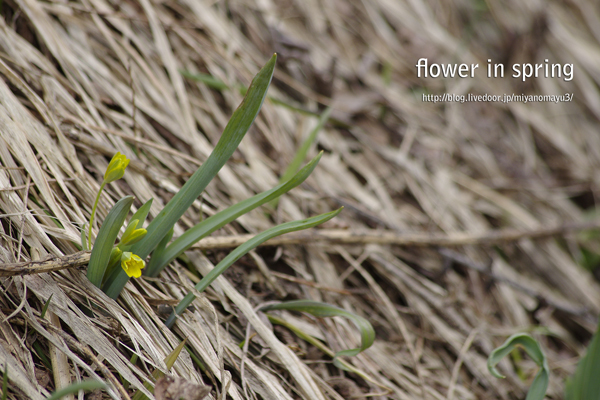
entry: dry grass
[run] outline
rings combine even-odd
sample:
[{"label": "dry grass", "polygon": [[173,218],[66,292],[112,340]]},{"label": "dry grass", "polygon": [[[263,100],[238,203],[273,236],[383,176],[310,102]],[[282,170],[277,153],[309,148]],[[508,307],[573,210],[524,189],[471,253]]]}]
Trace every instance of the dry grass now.
[{"label": "dry grass", "polygon": [[[128,1],[4,0],[0,24],[0,263],[17,263],[76,253],[80,227],[87,221],[107,161],[118,150],[133,159],[123,181],[111,185],[102,197],[97,220],[102,221],[111,205],[124,194],[135,194],[137,207],[152,196],[154,216],[210,152],[241,97],[237,90],[218,91],[183,78],[178,70],[208,73],[232,86],[246,84],[273,52],[280,54],[271,96],[313,113],[332,104],[334,120],[318,136],[318,147],[326,152],[309,181],[281,199],[274,220],[259,209],[219,232],[219,237],[255,233],[275,224],[346,206],[346,210],[320,234],[261,248],[234,265],[176,324],[173,333],[164,327],[160,305],[175,304],[231,245],[226,239],[214,239],[211,251],[190,250],[187,265],[176,261],[157,278],[131,281],[115,303],[87,281],[81,265],[47,273],[1,278],[0,364],[9,366],[9,399],[41,399],[63,382],[92,376],[112,384],[111,398],[126,397],[141,385],[183,337],[204,366],[202,371],[184,352],[172,372],[191,381],[213,384],[212,398],[253,399],[334,399],[370,397],[397,399],[518,399],[527,387],[507,361],[499,365],[507,380],[492,379],[485,366],[487,355],[510,334],[542,325],[550,335],[537,334],[547,353],[552,371],[549,398],[562,398],[563,378],[571,373],[595,325],[600,308],[600,285],[577,264],[582,247],[571,226],[585,223],[584,210],[596,207],[600,190],[600,45],[600,9],[593,1],[551,2],[370,0],[366,1]],[[174,231],[177,236],[205,216],[273,186],[317,118],[268,101],[238,151]],[[286,297],[327,301],[367,317],[377,329],[375,346],[350,361],[362,374],[347,374],[333,367],[331,358],[279,327],[271,327],[255,308],[261,303]],[[440,62],[543,62],[575,63],[575,80],[535,79],[524,84],[515,79],[417,79],[414,65],[421,56]],[[420,93],[574,93],[574,101],[565,103],[423,103]],[[282,315],[336,351],[357,346],[358,334],[349,322]],[[253,331],[257,333],[245,354],[238,344]],[[527,378],[535,372],[527,360],[518,364]],[[52,372],[41,361],[35,346],[51,360]],[[50,311],[43,320],[39,311],[51,295]],[[327,234],[355,237],[353,241],[331,240]],[[405,238],[384,241],[372,237]]]}]

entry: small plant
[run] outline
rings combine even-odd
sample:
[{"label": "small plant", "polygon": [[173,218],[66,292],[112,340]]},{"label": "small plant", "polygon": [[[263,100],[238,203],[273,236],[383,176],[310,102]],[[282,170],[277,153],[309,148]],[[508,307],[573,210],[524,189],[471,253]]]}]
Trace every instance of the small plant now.
[{"label": "small plant", "polygon": [[[138,278],[142,275],[156,277],[168,264],[201,239],[230,222],[261,205],[275,202],[278,197],[299,185],[311,174],[321,157],[321,152],[298,172],[299,166],[310,144],[304,145],[278,186],[240,202],[202,221],[171,242],[174,225],[198,197],[234,152],[256,117],[265,98],[273,74],[276,58],[275,54],[254,78],[241,104],[233,114],[213,152],[164,208],[150,223],[146,229],[142,228],[150,209],[152,199],[146,202],[132,217],[118,243],[115,243],[133,202],[133,196],[125,196],[118,201],[109,212],[99,230],[95,242],[92,237],[92,224],[100,193],[96,199],[90,219],[90,230],[88,236],[82,231],[82,248],[92,248],[87,275],[88,279],[112,298],[116,299],[130,277]],[[316,226],[336,216],[341,209],[298,221],[284,223],[260,233],[235,249],[195,286],[195,291],[188,293],[165,323],[170,329],[178,317],[192,302],[197,294],[203,291],[221,274],[241,257],[265,241],[275,236]],[[340,315],[352,319],[361,331],[361,348],[342,351],[334,356],[334,363],[347,370],[347,363],[338,362],[339,355],[352,356],[369,347],[374,341],[374,331],[370,323],[364,319],[336,307],[321,303],[300,301],[281,304],[268,309],[289,309],[308,312],[320,317]],[[117,153],[110,162],[100,189],[101,193],[105,185],[123,177],[129,161],[124,155]],[[311,141],[329,116],[329,110],[324,113]],[[142,399],[143,395],[138,393],[135,398]],[[145,259],[151,255],[147,265]]]},{"label": "small plant", "polygon": [[[521,333],[509,337],[502,346],[495,349],[488,358],[488,368],[491,374],[499,378],[505,378],[495,368],[499,361],[517,347],[523,348],[526,352],[536,363],[540,368],[528,392],[526,400],[543,400],[549,381],[549,370],[546,358],[537,341],[529,335]],[[574,375],[567,380],[565,387],[565,400],[600,400],[600,380],[598,379],[600,371],[600,322],[585,355],[580,361]]]},{"label": "small plant", "polygon": [[[92,211],[88,235],[82,234],[82,248],[93,248],[87,274],[89,280],[113,298],[117,298],[129,278],[144,275],[155,277],[173,260],[199,240],[240,216],[265,203],[273,200],[300,184],[308,177],[318,162],[320,155],[297,173],[273,189],[239,203],[201,222],[171,243],[173,226],[198,197],[234,152],[256,117],[264,100],[273,74],[276,58],[275,54],[253,80],[242,103],[233,114],[214,150],[208,158],[164,208],[151,222],[146,229],[141,228],[149,212],[152,199],[143,205],[130,221],[118,244],[114,245],[118,235],[133,202],[133,196],[127,196],[119,200],[110,211],[100,229],[94,242],[92,236],[93,221],[101,191],[108,184],[123,177],[129,162],[126,156],[117,153],[110,162],[107,169]],[[273,228],[233,252],[236,256],[233,262],[269,237],[314,226],[335,216],[340,210],[334,212]],[[147,266],[144,260],[153,254]],[[220,269],[220,273],[230,265]]]},{"label": "small plant", "polygon": [[[93,246],[87,274],[89,280],[113,298],[117,298],[129,278],[143,275],[155,277],[172,261],[199,240],[237,218],[261,205],[275,201],[282,195],[302,183],[312,172],[320,159],[321,153],[298,171],[299,166],[314,138],[329,116],[331,110],[327,110],[320,119],[319,124],[309,139],[301,148],[290,167],[283,176],[278,186],[234,205],[204,220],[170,243],[173,233],[173,226],[201,193],[233,153],[258,114],[266,95],[274,71],[276,56],[274,55],[255,77],[246,93],[244,100],[232,116],[215,148],[208,158],[150,224],[146,229],[141,228],[149,212],[152,200],[148,201],[134,214],[118,244],[114,245],[118,235],[133,202],[133,196],[127,196],[119,200],[110,211],[101,227]],[[341,209],[303,220],[284,223],[262,232],[234,250],[197,284],[194,291],[187,294],[167,320],[166,325],[171,327],[177,317],[191,304],[197,293],[202,292],[221,274],[238,259],[268,239],[287,233],[313,227],[335,217]],[[361,329],[362,347],[339,355],[353,355],[372,345],[374,332],[368,321],[335,307],[314,303],[295,303],[289,306],[300,311],[316,312],[318,316],[343,315],[354,320]],[[129,160],[118,152],[109,163],[100,190],[107,184],[123,177]],[[82,233],[82,245],[85,249],[93,243],[91,229],[100,192],[93,207],[88,241]],[[147,267],[144,260],[151,254]],[[284,304],[275,308],[285,308]]]},{"label": "small plant", "polygon": [[549,383],[549,369],[546,358],[540,347],[538,342],[528,334],[520,333],[508,338],[503,345],[495,349],[490,355],[487,362],[488,368],[491,374],[498,378],[504,378],[506,377],[499,373],[495,367],[504,357],[512,352],[516,348],[522,348],[534,361],[540,369],[536,375],[527,395],[526,400],[543,400]]}]

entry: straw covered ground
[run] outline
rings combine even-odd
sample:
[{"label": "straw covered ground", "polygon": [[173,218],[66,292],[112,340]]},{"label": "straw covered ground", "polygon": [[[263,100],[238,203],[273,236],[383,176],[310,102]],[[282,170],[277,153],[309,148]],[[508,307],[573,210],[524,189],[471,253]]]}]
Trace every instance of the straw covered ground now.
[{"label": "straw covered ground", "polygon": [[[8,368],[8,399],[42,399],[65,383],[93,377],[108,383],[111,389],[84,394],[89,398],[126,398],[139,390],[153,398],[143,384],[155,369],[165,371],[164,359],[185,337],[189,352],[183,351],[170,373],[191,382],[212,385],[210,399],[522,399],[537,366],[523,353],[499,364],[506,380],[494,379],[485,368],[488,354],[514,332],[530,332],[542,343],[552,374],[547,396],[560,400],[564,384],[593,333],[600,310],[600,287],[590,270],[597,262],[600,246],[583,228],[599,225],[592,215],[600,193],[600,9],[594,1],[291,0],[219,1],[7,0],[0,2],[0,261],[2,268],[0,307],[0,363]],[[119,150],[132,160],[123,179],[106,187],[96,217],[101,223],[111,206],[124,195],[135,195],[134,209],[153,196],[152,218],[205,160],[242,97],[240,91],[276,51],[279,57],[268,100],[238,150],[176,227],[175,236],[219,210],[274,186],[327,105],[334,109],[331,118],[318,135],[308,157],[325,151],[317,168],[305,183],[281,198],[276,210],[256,209],[202,241],[155,278],[130,281],[115,302],[86,280],[86,253],[79,253],[80,229],[87,220],[109,159]],[[342,214],[317,229],[283,237],[244,256],[195,301],[170,331],[163,325],[165,309],[175,304],[238,242],[273,225],[332,210],[345,205]],[[320,350],[285,327],[272,325],[256,308],[267,301],[306,299],[328,302],[367,318],[377,331],[374,346],[348,361],[358,372],[347,373],[333,366],[331,352],[356,347],[361,340],[353,324],[345,319],[320,319],[287,311],[276,315],[324,343]],[[573,80],[541,77],[526,79],[486,77],[487,58],[504,65],[545,62],[574,65]],[[424,102],[423,94],[572,94],[572,102]],[[418,78],[415,65],[421,57],[430,62],[480,64],[473,79]],[[30,260],[45,260],[52,272],[26,274]],[[210,75],[227,86],[193,80],[182,72]],[[47,314],[41,319],[42,307],[52,295]]]}]

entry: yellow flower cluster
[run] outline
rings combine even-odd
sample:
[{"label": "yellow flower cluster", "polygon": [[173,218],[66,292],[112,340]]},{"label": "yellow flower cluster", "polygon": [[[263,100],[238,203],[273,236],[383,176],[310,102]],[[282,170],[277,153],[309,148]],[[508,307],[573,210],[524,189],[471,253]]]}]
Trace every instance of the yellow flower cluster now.
[{"label": "yellow flower cluster", "polygon": [[145,262],[138,256],[130,252],[123,252],[121,258],[121,266],[126,273],[130,277],[139,278],[142,273],[142,269],[145,268]]}]

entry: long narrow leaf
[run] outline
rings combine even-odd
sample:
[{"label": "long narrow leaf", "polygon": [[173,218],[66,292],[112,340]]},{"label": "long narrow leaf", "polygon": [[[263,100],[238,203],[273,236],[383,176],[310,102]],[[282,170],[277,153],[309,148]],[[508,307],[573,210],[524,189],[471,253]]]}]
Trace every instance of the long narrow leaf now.
[{"label": "long narrow leaf", "polygon": [[162,270],[167,265],[180,254],[204,237],[232,221],[261,205],[273,200],[294,188],[303,182],[313,171],[320,159],[322,153],[319,153],[315,158],[295,175],[285,183],[281,184],[270,190],[259,194],[238,203],[206,219],[187,231],[177,239],[162,252],[159,254],[153,254],[148,266],[146,274],[152,277],[157,276]]},{"label": "long narrow leaf", "polygon": [[580,361],[574,374],[571,378],[567,380],[565,391],[565,400],[577,400],[600,399],[600,379],[598,379],[600,368],[600,320],[597,330],[592,339],[585,355]]},{"label": "long narrow leaf", "polygon": [[[273,75],[276,61],[276,54],[269,61],[254,78],[243,101],[233,114],[216,146],[208,158],[184,185],[159,214],[147,227],[148,232],[144,239],[137,243],[131,248],[131,252],[144,259],[153,251],[160,242],[216,175],[238,146],[253,122],[261,108]],[[129,279],[123,270],[115,270],[106,283],[106,294],[115,300]]]},{"label": "long narrow leaf", "polygon": [[520,333],[511,336],[505,341],[503,345],[495,349],[488,358],[487,365],[491,374],[498,378],[505,378],[495,367],[501,360],[513,350],[518,347],[523,348],[526,352],[540,368],[534,379],[527,395],[526,400],[543,400],[545,395],[549,380],[549,369],[546,358],[540,347],[538,342],[528,334]]},{"label": "long narrow leaf", "polygon": [[[147,266],[147,275],[151,277],[157,276],[172,259],[168,261],[164,262],[162,261],[169,257],[166,253],[167,249],[167,246],[173,237],[174,231],[172,228],[163,239],[159,243],[153,252],[150,261]],[[155,268],[158,272],[152,272]]]},{"label": "long narrow leaf", "polygon": [[276,61],[276,54],[269,61],[254,78],[243,101],[233,114],[216,146],[208,158],[150,224],[147,229],[148,233],[145,238],[134,247],[132,252],[144,259],[151,253],[160,241],[198,197],[209,183],[216,175],[236,149],[258,114],[263,102],[273,75]]},{"label": "long narrow leaf", "polygon": [[111,252],[120,229],[133,203],[134,196],[126,196],[118,201],[109,212],[100,229],[92,250],[88,267],[87,276],[90,282],[96,286],[100,287],[107,267]]},{"label": "long narrow leaf", "polygon": [[368,348],[373,344],[375,337],[375,332],[369,321],[364,318],[349,312],[341,308],[328,304],[320,302],[305,300],[297,300],[271,305],[261,308],[261,311],[276,310],[290,310],[294,311],[305,312],[320,318],[338,316],[344,317],[351,320],[361,332],[361,346],[358,348],[345,350],[337,352],[334,357],[334,364],[339,368],[347,370],[346,366],[340,363],[338,358],[341,356],[347,356],[351,357],[356,355]]},{"label": "long narrow leaf", "polygon": [[337,215],[343,208],[303,220],[284,223],[269,229],[255,236],[243,244],[239,246],[230,253],[209,272],[195,287],[196,292],[192,292],[188,293],[184,298],[177,306],[165,323],[168,327],[172,326],[177,316],[181,314],[193,301],[197,292],[201,293],[219,276],[230,266],[241,257],[262,243],[272,238],[286,233],[311,228],[329,220]]},{"label": "long narrow leaf", "polygon": [[88,391],[98,389],[103,389],[108,386],[103,382],[95,380],[87,380],[76,383],[70,385],[66,387],[55,392],[49,397],[45,400],[58,400],[65,396],[79,392],[81,390]]},{"label": "long narrow leaf", "polygon": [[52,299],[53,295],[53,292],[45,303],[42,309],[41,314],[41,315],[42,320],[45,316],[48,308]]},{"label": "long narrow leaf", "polygon": [[212,76],[212,75],[200,73],[192,73],[184,70],[180,70],[181,75],[187,78],[192,80],[201,82],[205,84],[209,87],[214,89],[221,90],[229,89],[228,85],[219,79]]},{"label": "long narrow leaf", "polygon": [[145,221],[150,210],[151,206],[153,202],[153,198],[150,198],[147,202],[142,205],[134,214],[131,218],[131,220],[139,219],[137,220],[139,220],[138,227],[138,228],[142,228],[143,225]]},{"label": "long narrow leaf", "polygon": [[2,395],[1,400],[5,400],[7,399],[8,391],[8,364],[5,364],[5,365],[2,383]]},{"label": "long narrow leaf", "polygon": [[[194,81],[201,82],[211,88],[222,91],[225,90],[232,89],[231,87],[219,79],[212,76],[213,75],[198,73],[194,73],[184,70],[180,70],[180,73],[186,78]],[[319,116],[319,114],[310,110],[298,107],[288,102],[269,96],[267,97],[273,104],[282,106],[292,111],[305,115]],[[240,85],[236,85],[232,88],[239,91],[244,96],[247,92],[247,88]]]},{"label": "long narrow leaf", "polygon": [[318,134],[329,119],[332,111],[332,107],[328,107],[323,112],[319,118],[317,125],[311,132],[305,140],[297,151],[292,162],[288,166],[284,173],[281,177],[280,182],[283,182],[289,179],[298,169],[307,155],[309,150],[315,141]]},{"label": "long narrow leaf", "polygon": [[[320,116],[316,127],[312,131],[297,151],[292,161],[288,166],[281,177],[279,183],[289,180],[297,171],[308,153],[309,150],[315,141],[318,134],[328,120],[333,109],[329,106]],[[276,198],[271,201],[271,207],[276,207],[278,202],[278,198]]]}]

